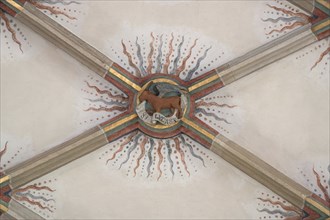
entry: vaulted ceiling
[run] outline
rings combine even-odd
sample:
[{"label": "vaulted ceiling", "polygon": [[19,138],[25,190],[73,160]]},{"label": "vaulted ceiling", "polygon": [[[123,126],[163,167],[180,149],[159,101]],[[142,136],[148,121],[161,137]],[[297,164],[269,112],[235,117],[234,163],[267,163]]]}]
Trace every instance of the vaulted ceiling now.
[{"label": "vaulted ceiling", "polygon": [[0,207],[1,219],[62,219],[161,218],[246,219],[264,218],[287,219],[329,219],[329,83],[329,68],[330,2],[325,0],[307,1],[221,1],[217,2],[181,1],[160,2],[121,1],[0,0],[1,26],[1,96]]}]

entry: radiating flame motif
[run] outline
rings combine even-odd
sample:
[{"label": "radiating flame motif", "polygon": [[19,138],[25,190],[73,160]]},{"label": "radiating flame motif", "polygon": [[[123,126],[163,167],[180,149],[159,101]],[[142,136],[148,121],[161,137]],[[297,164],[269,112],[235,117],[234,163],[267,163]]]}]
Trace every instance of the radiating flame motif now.
[{"label": "radiating flame motif", "polygon": [[[232,105],[225,103],[220,103],[219,101],[225,100],[223,99],[219,100],[219,96],[213,96],[203,99],[197,100],[195,104],[195,115],[200,118],[204,118],[204,120],[203,121],[211,126],[217,126],[217,128],[221,128],[220,124],[225,123],[226,125],[230,125],[233,123],[227,118],[229,118],[229,114],[228,112],[230,112],[238,106],[236,105]],[[219,113],[223,113],[224,108],[227,112],[228,113],[220,115],[222,114]],[[216,101],[207,101],[204,99],[213,100],[218,100]]]},{"label": "radiating flame motif", "polygon": [[[195,167],[195,163],[202,164],[205,168],[205,159],[203,158],[206,154],[202,152],[196,153],[195,145],[189,144],[192,140],[182,135],[179,135],[173,138],[161,140],[150,137],[138,131],[136,131],[124,137],[113,149],[113,154],[106,158],[106,164],[114,166],[120,169],[127,168],[127,175],[132,173],[131,177],[136,177],[140,174],[139,176],[159,181],[162,178],[169,179],[173,179],[176,177],[189,177],[191,174],[191,167]],[[210,161],[213,160],[207,156]]]},{"label": "radiating flame motif", "polygon": [[324,58],[325,57],[330,53],[330,45],[327,49],[320,54],[319,58],[311,68],[312,71]]},{"label": "radiating flame motif", "polygon": [[[295,28],[306,25],[310,22],[312,18],[306,14],[296,11],[291,6],[284,4],[283,6],[283,1],[275,1],[271,4],[266,4],[269,9],[270,7],[270,11],[265,11],[269,17],[268,18],[260,19],[265,23],[269,24],[269,30],[267,30],[265,34],[268,36],[277,33],[278,34],[283,33],[286,31],[292,30]],[[276,16],[272,18],[272,14],[276,14]]]},{"label": "radiating flame motif", "polygon": [[22,44],[17,38],[15,30],[11,27],[10,22],[6,14],[0,9],[0,16],[1,18],[5,23],[7,30],[11,33],[12,39],[19,47],[20,50],[23,54],[22,45]]},{"label": "radiating flame motif", "polygon": [[86,95],[83,100],[83,106],[81,107],[86,114],[84,115],[87,117],[93,117],[90,119],[86,119],[79,124],[88,123],[101,122],[101,120],[105,121],[105,120],[113,117],[118,114],[122,113],[126,111],[129,105],[128,101],[129,101],[127,96],[119,90],[111,85],[104,84],[100,81],[92,76],[88,76],[88,79],[84,81],[86,86],[81,89]]},{"label": "radiating flame motif", "polygon": [[[66,6],[73,4],[81,4],[77,1],[73,1],[55,0],[21,0],[22,4],[27,2],[31,4],[37,8],[45,12],[49,12],[50,14],[55,16],[60,15],[64,16],[69,19],[72,20],[76,20],[76,17],[72,16],[64,11],[66,9],[57,9],[53,6],[50,5],[59,4]],[[5,9],[0,8],[0,16],[1,20],[3,20],[6,26],[6,28],[11,34],[11,35],[13,42],[17,44],[21,52],[23,53],[23,46],[22,42],[18,39],[16,31],[14,29],[11,24],[10,19],[10,18],[14,18],[13,17],[5,12]]]},{"label": "radiating flame motif", "polygon": [[[257,209],[260,213],[268,214],[270,216],[262,216],[265,218],[272,218],[288,220],[294,220],[309,219],[309,218],[304,211],[290,204],[286,201],[278,197],[272,196],[263,192],[262,195],[257,199],[262,203],[258,205],[264,207]],[[311,189],[311,191],[315,192],[319,190],[323,193],[318,195],[326,201],[328,207],[330,204],[329,194],[330,180],[328,183],[325,176],[321,176],[313,166],[312,171],[314,175],[316,184],[311,184],[310,187],[315,185],[318,187],[315,189]],[[330,164],[329,166],[329,174],[330,172]]]},{"label": "radiating flame motif", "polygon": [[[0,147],[0,172],[6,169],[11,165],[13,164],[13,162],[17,157],[20,153],[22,149],[22,147],[18,148],[15,153],[12,153],[12,155],[8,154],[9,145],[7,144],[9,143],[8,140],[5,144],[4,148]],[[6,156],[9,155],[8,157]],[[5,158],[7,157],[8,159]]]},{"label": "radiating flame motif", "polygon": [[[207,47],[204,45],[199,45],[199,41],[197,38],[193,40],[187,39],[188,37],[181,35],[176,36],[172,33],[168,35],[164,34],[156,34],[152,31],[148,40],[150,39],[149,48],[140,45],[139,41],[141,42],[137,36],[135,39],[135,48],[132,43],[128,49],[128,45],[124,39],[121,40],[123,50],[122,53],[128,59],[125,61],[123,66],[128,66],[132,69],[131,73],[138,77],[143,77],[152,74],[170,74],[178,76],[187,82],[197,75],[201,74],[205,71],[198,72],[202,66],[203,62],[207,57],[209,51],[212,47],[205,48]],[[147,57],[142,55],[147,53]]]},{"label": "radiating flame motif", "polygon": [[[24,187],[17,189],[16,189],[11,192],[11,197],[16,200],[23,203],[24,204],[33,207],[39,208],[41,213],[41,211],[47,211],[52,214],[55,210],[55,198],[54,200],[52,193],[56,191],[48,186],[40,184],[36,184],[28,185]],[[43,213],[44,215],[48,213]]]},{"label": "radiating flame motif", "polygon": [[[43,1],[27,0],[27,2],[31,3],[33,5],[37,8],[43,10],[49,11],[52,15],[62,15],[72,20],[77,19],[74,17],[69,15],[63,11],[54,9],[53,7],[49,6],[43,4]],[[63,3],[63,1],[59,1],[61,2],[57,2],[59,3]]]},{"label": "radiating flame motif", "polygon": [[7,150],[7,148],[8,140],[5,144],[5,148],[4,146],[3,150],[0,150],[0,163],[2,158],[3,157]]}]

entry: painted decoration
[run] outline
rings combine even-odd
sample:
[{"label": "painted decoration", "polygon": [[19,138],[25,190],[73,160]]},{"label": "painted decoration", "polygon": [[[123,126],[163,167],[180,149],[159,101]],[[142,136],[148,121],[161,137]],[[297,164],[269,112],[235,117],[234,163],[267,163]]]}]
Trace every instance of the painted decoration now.
[{"label": "painted decoration", "polygon": [[[312,203],[309,203],[310,199],[318,201],[319,205],[323,203],[325,207],[330,207],[330,199],[329,195],[330,187],[330,165],[325,169],[320,168],[318,170],[314,167],[311,169],[311,173],[306,174],[304,171],[300,171],[301,175],[304,177],[307,184],[306,186],[314,193],[311,198],[306,201],[306,204],[302,210],[290,204],[283,199],[271,193],[265,193],[263,191],[258,199],[258,210],[261,215],[258,219],[282,219],[286,220],[317,219],[326,219],[322,217],[322,213],[315,208]],[[313,177],[309,176],[312,172]]]},{"label": "painted decoration", "polygon": [[54,193],[56,190],[48,186],[53,182],[56,182],[56,179],[43,180],[45,181],[38,182],[21,187],[17,189],[12,190],[10,194],[13,199],[42,216],[46,218],[50,218],[52,214],[56,211],[56,202],[54,198]]},{"label": "painted decoration", "polygon": [[183,134],[173,138],[163,139],[157,139],[146,135],[138,131],[136,131],[108,145],[102,154],[99,158],[101,160],[105,160],[105,164],[108,166],[119,169],[124,169],[127,176],[134,177],[138,176],[149,179],[158,181],[162,179],[167,180],[172,180],[177,177],[182,178],[186,178],[195,173],[200,169],[215,162],[210,153],[205,148]]},{"label": "painted decoration", "polygon": [[[191,95],[187,88],[190,81],[210,70],[217,64],[224,53],[208,57],[209,63],[204,62],[212,47],[198,44],[202,40],[184,35],[166,34],[156,34],[152,32],[146,37],[136,37],[134,41],[126,40],[121,40],[121,51],[111,49],[119,63],[127,69],[118,71],[127,71],[137,78],[141,79],[141,88],[137,84],[138,90],[134,97],[130,97],[128,93],[122,92],[112,84],[91,76],[84,82],[85,86],[82,90],[85,94],[85,113],[89,113],[93,118],[85,120],[81,124],[103,121],[109,118],[117,118],[131,108],[137,115],[138,121],[141,125],[141,129],[136,129],[115,141],[111,140],[111,144],[100,156],[101,160],[105,159],[107,165],[126,171],[126,175],[134,177],[139,176],[153,180],[170,179],[177,177],[188,177],[206,165],[207,161],[214,162],[205,149],[193,139],[180,132],[181,120],[189,114],[197,116],[201,114],[209,119],[203,122],[215,124],[223,123],[231,124],[225,117],[221,117],[213,111],[223,108],[230,109],[236,108],[236,105],[221,103],[209,97],[191,102]],[[228,95],[220,98],[234,98]],[[136,124],[135,119],[128,122]],[[128,128],[136,125],[124,125]]]},{"label": "painted decoration", "polygon": [[267,39],[273,39],[278,37],[283,34],[285,34],[292,30],[305,25],[312,21],[312,17],[310,17],[298,8],[289,3],[282,1],[277,0],[275,1],[271,1],[266,4],[267,8],[264,12],[264,17],[261,19],[265,24],[264,30],[267,37]]},{"label": "painted decoration", "polygon": [[[126,40],[122,39],[121,43],[122,47],[122,51],[119,51],[112,48],[113,58],[117,58],[119,64],[132,74],[138,77],[144,77],[151,74],[159,74],[159,73],[177,76],[186,81],[188,81],[204,73],[213,62],[217,61],[218,64],[220,59],[223,55],[221,51],[215,58],[213,54],[211,58],[209,55],[213,47],[203,43],[202,40],[184,35],[171,33],[156,33],[152,32],[148,35],[137,36],[134,40]],[[126,60],[122,58],[126,56]],[[211,60],[208,62],[205,60]]]},{"label": "painted decoration", "polygon": [[[13,199],[22,204],[41,215],[41,216],[49,218],[51,213],[53,213],[56,209],[55,205],[55,201],[53,197],[55,190],[49,187],[48,185],[57,180],[55,179],[44,180],[43,182],[37,182],[33,184],[29,184],[20,188],[14,189],[10,186],[10,178],[3,173],[5,169],[10,162],[10,160],[7,161],[3,160],[4,157],[7,152],[9,145],[7,141],[2,151],[0,148],[0,167],[1,165],[0,174],[0,216],[2,212],[7,212],[9,207],[10,201]],[[13,160],[22,149],[21,147],[11,159]]]},{"label": "painted decoration", "polygon": [[[29,49],[33,45],[29,40],[30,31],[23,25],[18,21],[15,20],[16,12],[7,7],[4,3],[0,3],[0,23],[2,27],[1,40],[3,43],[2,48],[4,48],[4,52],[8,54],[7,58],[13,59],[16,54],[17,56],[17,51],[23,53]],[[75,1],[53,0],[22,0],[19,2],[23,4],[28,2],[47,15],[50,16],[58,22],[63,25],[69,25],[73,27],[77,27],[77,19],[84,13],[81,7],[81,1]]]}]

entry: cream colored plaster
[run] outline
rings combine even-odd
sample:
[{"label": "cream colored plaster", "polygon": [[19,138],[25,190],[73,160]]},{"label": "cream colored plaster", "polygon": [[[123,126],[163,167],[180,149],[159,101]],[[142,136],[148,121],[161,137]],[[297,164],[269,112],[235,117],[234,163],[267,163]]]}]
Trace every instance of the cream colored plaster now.
[{"label": "cream colored plaster", "polygon": [[112,42],[116,36],[125,39],[133,35],[133,37],[139,34],[149,35],[151,31],[170,33],[182,32],[195,34],[200,33],[213,39],[231,49],[231,58],[245,53],[259,46],[265,41],[257,36],[259,32],[252,31],[256,28],[255,19],[256,14],[262,13],[264,2],[260,1],[167,1],[165,2],[155,1],[87,1],[85,3],[90,5],[88,13],[89,18],[85,21],[82,32],[79,36],[87,41],[106,54],[109,55],[109,50],[104,47],[109,42],[120,44],[120,42]]},{"label": "cream colored plaster", "polygon": [[[34,36],[39,40],[32,52],[18,62],[13,61],[1,63],[1,147],[8,140],[10,149],[22,147],[25,153],[21,157],[20,161],[27,159],[52,147],[57,143],[61,143],[89,127],[78,127],[78,119],[77,114],[81,110],[77,105],[77,101],[81,96],[80,92],[82,80],[81,79],[91,72],[63,52],[39,37]],[[24,143],[18,140],[21,139],[28,140]],[[20,142],[20,146],[15,146],[16,142]]]},{"label": "cream colored plaster", "polygon": [[310,68],[318,57],[317,53],[313,53],[304,59],[296,59],[296,57],[316,46],[313,45],[269,66],[264,68],[225,88],[217,94],[226,92],[234,95],[237,105],[245,112],[239,132],[229,137],[234,141],[244,147],[287,175],[296,179],[300,179],[298,169],[305,166],[312,168],[311,164],[325,163],[325,168],[329,162],[329,97],[328,76],[326,73],[322,77],[318,71],[310,72]]},{"label": "cream colored plaster", "polygon": [[212,158],[216,160],[216,165],[208,164],[206,168],[186,179],[176,177],[172,180],[151,181],[143,177],[132,178],[126,176],[124,171],[106,167],[98,158],[102,150],[102,148],[36,181],[58,178],[56,183],[51,186],[56,189],[55,196],[57,209],[52,218],[57,219],[247,219],[256,218],[255,205],[256,189],[267,190],[221,159],[211,153]]}]

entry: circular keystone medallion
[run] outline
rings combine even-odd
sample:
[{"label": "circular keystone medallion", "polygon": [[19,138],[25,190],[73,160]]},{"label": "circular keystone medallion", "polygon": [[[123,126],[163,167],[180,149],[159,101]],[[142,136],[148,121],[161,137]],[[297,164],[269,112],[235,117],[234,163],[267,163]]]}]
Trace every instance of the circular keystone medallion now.
[{"label": "circular keystone medallion", "polygon": [[160,129],[165,129],[174,126],[179,123],[182,117],[186,114],[188,103],[188,92],[186,88],[179,85],[175,82],[169,79],[160,78],[162,79],[154,79],[146,83],[139,92],[136,99],[136,112],[139,117],[144,123],[153,128]]}]

